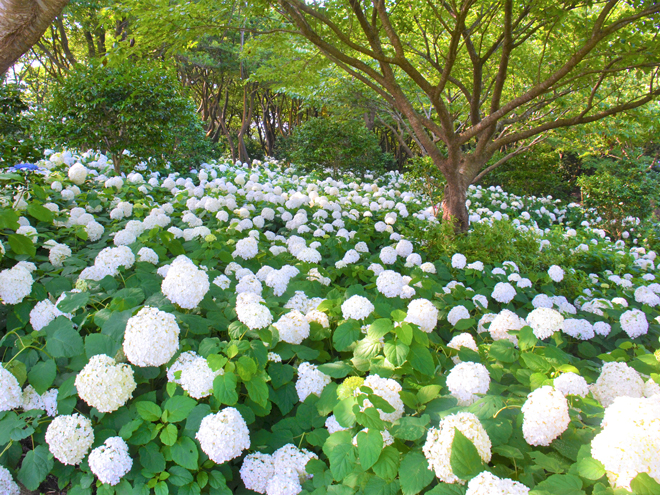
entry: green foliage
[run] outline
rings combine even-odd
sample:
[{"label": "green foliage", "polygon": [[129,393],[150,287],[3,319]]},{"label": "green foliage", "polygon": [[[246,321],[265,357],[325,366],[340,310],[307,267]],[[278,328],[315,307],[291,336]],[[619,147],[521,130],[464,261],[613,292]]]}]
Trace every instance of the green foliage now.
[{"label": "green foliage", "polygon": [[361,174],[368,170],[373,171],[382,169],[391,161],[391,157],[383,153],[379,145],[377,137],[365,127],[363,123],[356,120],[342,121],[331,118],[312,118],[296,128],[290,137],[284,142],[282,154],[285,158],[300,167],[305,171],[309,171],[320,168],[331,168],[335,176],[340,172],[352,171]]},{"label": "green foliage", "polygon": [[410,185],[411,189],[424,198],[432,205],[440,205],[444,194],[444,188],[446,184],[446,180],[440,171],[434,164],[432,160],[428,155],[423,157],[415,157],[407,162],[406,167],[405,178]]},{"label": "green foliage", "polygon": [[585,206],[595,208],[602,218],[601,227],[618,238],[628,225],[636,225],[635,221],[628,217],[635,217],[643,221],[652,214],[654,208],[658,203],[660,183],[658,179],[658,172],[652,170],[648,159],[633,160],[625,158],[615,159],[594,157],[585,161],[585,165],[593,170],[593,175],[579,177],[578,182],[581,188]]},{"label": "green foliage", "polygon": [[38,160],[43,156],[40,147],[31,134],[30,130],[33,119],[29,113],[29,109],[18,86],[11,84],[0,84],[0,166],[13,165],[22,162],[33,162]]},{"label": "green foliage", "polygon": [[195,165],[189,161],[193,158],[204,159],[211,150],[205,145],[202,128],[189,99],[184,96],[175,77],[159,67],[127,62],[114,66],[98,63],[77,66],[57,89],[47,107],[44,128],[46,132],[55,142],[76,147],[107,150],[111,154],[116,171],[119,172],[124,150],[129,150],[136,159],[155,157],[159,162],[171,161],[180,168]]}]

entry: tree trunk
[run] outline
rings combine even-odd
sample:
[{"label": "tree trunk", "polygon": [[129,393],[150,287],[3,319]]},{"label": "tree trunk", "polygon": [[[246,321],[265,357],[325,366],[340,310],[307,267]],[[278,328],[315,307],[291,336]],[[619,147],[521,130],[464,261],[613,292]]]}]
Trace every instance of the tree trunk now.
[{"label": "tree trunk", "polygon": [[122,154],[118,153],[112,153],[111,157],[113,162],[114,170],[117,176],[121,176],[121,166]]},{"label": "tree trunk", "polygon": [[0,0],[0,75],[4,74],[14,63],[38,41],[54,20],[61,12],[69,0]]},{"label": "tree trunk", "polygon": [[467,195],[467,188],[469,184],[459,172],[448,177],[444,190],[444,197],[442,202],[443,216],[443,221],[447,221],[454,222],[454,228],[455,232],[466,232],[469,227],[469,219],[468,210],[466,205]]}]

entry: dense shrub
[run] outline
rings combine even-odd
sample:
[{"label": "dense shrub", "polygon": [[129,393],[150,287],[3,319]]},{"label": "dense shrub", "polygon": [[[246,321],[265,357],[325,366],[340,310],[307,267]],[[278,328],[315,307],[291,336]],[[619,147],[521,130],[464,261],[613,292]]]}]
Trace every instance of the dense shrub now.
[{"label": "dense shrub", "polygon": [[39,145],[32,136],[31,129],[33,118],[28,114],[29,107],[24,101],[19,88],[12,84],[0,84],[0,166],[11,165],[21,162],[32,162],[38,160],[43,156]]},{"label": "dense shrub", "polygon": [[153,157],[161,162],[172,161],[180,166],[195,166],[189,159],[204,160],[210,151],[204,144],[205,139],[201,124],[189,99],[181,93],[182,89],[174,76],[157,67],[138,63],[109,66],[101,64],[80,65],[70,72],[61,86],[56,89],[47,109],[47,117],[44,127],[47,134],[57,143],[83,148],[104,149],[110,153],[116,172],[120,172],[124,150],[130,151],[131,155],[139,159]]}]

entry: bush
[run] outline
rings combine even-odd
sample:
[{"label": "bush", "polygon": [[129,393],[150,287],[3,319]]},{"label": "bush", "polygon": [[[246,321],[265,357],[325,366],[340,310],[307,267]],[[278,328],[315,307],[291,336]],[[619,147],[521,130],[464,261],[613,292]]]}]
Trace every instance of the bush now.
[{"label": "bush", "polygon": [[390,156],[382,152],[376,135],[369,131],[361,122],[356,120],[343,122],[329,118],[314,118],[297,127],[283,145],[282,155],[288,160],[300,166],[306,172],[320,167],[332,169],[335,177],[341,172],[351,171],[362,174],[365,170],[372,170],[383,169],[385,165],[392,161]]},{"label": "bush", "polygon": [[585,161],[585,166],[593,169],[593,175],[582,175],[578,180],[582,193],[584,206],[596,208],[602,219],[602,228],[614,236],[619,237],[630,226],[639,223],[634,219],[645,220],[650,216],[657,205],[659,184],[656,172],[650,169],[650,159],[642,158],[638,160],[602,158],[593,157]]},{"label": "bush", "polygon": [[0,85],[0,165],[13,165],[20,162],[33,162],[42,158],[42,153],[37,143],[31,135],[30,130],[32,119],[30,115],[26,113],[29,109],[28,105],[24,102],[18,86],[11,84]]},{"label": "bush", "polygon": [[203,160],[210,150],[198,148],[205,139],[201,124],[189,99],[182,95],[180,86],[176,78],[159,68],[139,63],[111,67],[100,64],[80,65],[68,75],[63,84],[57,88],[47,108],[48,118],[45,125],[46,132],[56,143],[81,148],[105,149],[111,154],[116,173],[120,172],[123,152],[126,148],[135,158],[142,159],[152,156],[161,161],[172,161],[182,167],[182,163],[193,157]]},{"label": "bush", "polygon": [[436,216],[444,195],[444,188],[446,184],[446,180],[440,171],[434,164],[430,157],[426,156],[424,157],[415,157],[407,162],[406,167],[405,178],[412,190],[421,196],[433,206]]}]

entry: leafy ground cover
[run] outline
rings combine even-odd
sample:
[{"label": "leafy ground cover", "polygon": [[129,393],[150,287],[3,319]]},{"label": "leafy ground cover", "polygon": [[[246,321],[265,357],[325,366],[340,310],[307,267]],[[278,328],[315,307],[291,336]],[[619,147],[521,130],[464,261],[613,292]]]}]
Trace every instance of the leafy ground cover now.
[{"label": "leafy ground cover", "polygon": [[2,324],[0,383],[0,492],[18,494],[14,479],[35,491],[51,474],[69,494],[227,494],[231,493],[412,495],[421,492],[443,495],[499,493],[572,494],[659,493],[660,384],[658,350],[660,286],[655,280],[655,259],[631,218],[624,240],[609,240],[594,212],[548,198],[518,197],[496,188],[470,188],[469,203],[473,230],[519,231],[522,246],[539,260],[517,264],[498,257],[498,247],[464,242],[465,253],[445,252],[438,246],[434,214],[397,174],[336,178],[299,174],[270,161],[252,166],[215,162],[188,176],[133,173],[115,178],[103,155],[57,153],[33,166],[20,166],[2,175],[0,310]]}]

